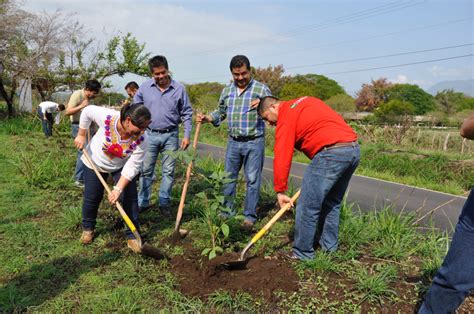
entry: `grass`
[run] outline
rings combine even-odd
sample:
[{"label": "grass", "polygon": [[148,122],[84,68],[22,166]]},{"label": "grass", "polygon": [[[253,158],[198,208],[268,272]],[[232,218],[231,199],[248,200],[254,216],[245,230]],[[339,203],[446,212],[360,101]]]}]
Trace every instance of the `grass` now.
[{"label": "grass", "polygon": [[360,302],[367,301],[372,302],[376,302],[383,304],[386,298],[396,295],[396,293],[389,285],[397,279],[397,271],[395,267],[391,265],[385,265],[375,264],[375,270],[373,269],[360,268],[356,273],[355,277],[356,281],[355,289],[360,295]]},{"label": "grass", "polygon": [[[263,312],[276,311],[299,312],[375,312],[387,306],[393,308],[410,306],[419,301],[418,291],[423,291],[445,254],[449,240],[448,236],[433,229],[420,233],[412,224],[414,216],[395,213],[389,208],[366,212],[347,204],[342,205],[339,250],[333,253],[318,252],[314,261],[293,264],[300,278],[298,293],[273,292],[274,302],[265,301],[255,292],[217,290],[202,299],[181,293],[178,280],[167,261],[158,262],[132,253],[126,249],[122,231],[113,229],[118,217],[115,210],[105,202],[101,204],[97,229],[98,237],[90,247],[79,244],[82,194],[80,190],[74,188],[71,176],[73,171],[76,152],[66,129],[62,131],[60,139],[46,140],[41,132],[40,125],[19,119],[0,124],[0,140],[7,148],[0,153],[0,258],[0,312],[153,312],[161,310],[167,312]],[[193,196],[202,188],[202,181],[193,179],[190,185],[183,228],[191,230],[190,245],[198,251],[209,245],[206,226],[198,217],[201,206]],[[171,256],[180,256],[190,249],[182,245],[160,245],[161,241],[173,233],[173,220],[162,220],[156,212],[150,211],[143,216],[142,230],[150,244],[158,246]],[[252,249],[253,254],[272,257],[279,248],[288,248],[293,226],[293,214],[281,218]],[[236,220],[229,221],[230,235],[223,246],[225,252],[240,251],[249,240],[249,236],[240,232]],[[275,197],[270,185],[262,187],[262,204],[272,210],[256,224],[260,228],[273,216]],[[195,165],[207,171],[222,169],[222,163],[209,159],[198,159]],[[173,195],[174,201],[179,199],[185,166],[179,164]],[[243,203],[244,185],[239,183],[237,203]],[[418,278],[415,284],[406,282],[406,274]]]}]

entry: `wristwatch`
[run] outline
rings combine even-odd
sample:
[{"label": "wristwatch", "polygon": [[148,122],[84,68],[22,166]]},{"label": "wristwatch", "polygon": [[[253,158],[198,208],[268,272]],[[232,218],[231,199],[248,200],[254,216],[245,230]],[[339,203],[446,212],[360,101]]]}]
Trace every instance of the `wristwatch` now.
[{"label": "wristwatch", "polygon": [[122,194],[123,190],[117,186],[113,186],[113,190],[119,191],[120,194],[121,192]]}]

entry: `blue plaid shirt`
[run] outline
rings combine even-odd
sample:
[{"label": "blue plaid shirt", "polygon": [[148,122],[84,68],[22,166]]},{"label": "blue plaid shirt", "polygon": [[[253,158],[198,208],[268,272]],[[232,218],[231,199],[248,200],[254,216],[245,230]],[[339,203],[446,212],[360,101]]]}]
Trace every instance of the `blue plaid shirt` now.
[{"label": "blue plaid shirt", "polygon": [[227,117],[228,129],[228,134],[233,137],[250,136],[254,136],[258,137],[264,135],[265,127],[265,123],[257,113],[256,109],[250,109],[250,104],[252,100],[271,95],[269,88],[264,84],[252,79],[243,92],[239,94],[238,88],[233,82],[226,86],[221,93],[219,101],[218,109],[211,113],[210,114],[213,119],[213,126],[219,126]]}]

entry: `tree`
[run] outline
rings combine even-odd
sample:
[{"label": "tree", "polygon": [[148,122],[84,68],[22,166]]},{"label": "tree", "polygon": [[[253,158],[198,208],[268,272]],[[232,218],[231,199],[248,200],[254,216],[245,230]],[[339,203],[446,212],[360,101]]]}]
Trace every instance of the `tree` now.
[{"label": "tree", "polygon": [[111,105],[109,106],[121,105],[122,101],[126,99],[126,98],[122,93],[112,92],[101,92],[98,96],[94,101],[94,103],[104,105]]},{"label": "tree", "polygon": [[7,104],[8,112],[9,116],[13,115],[13,99],[17,86],[18,78],[25,67],[21,65],[22,58],[25,58],[26,46],[24,38],[25,29],[24,24],[28,22],[32,17],[32,15],[18,8],[15,2],[8,0],[0,0],[0,20],[2,23],[0,30],[0,94]]},{"label": "tree", "polygon": [[400,145],[402,140],[404,136],[410,129],[413,124],[413,116],[412,116],[416,109],[410,102],[395,99],[382,104],[376,109],[374,114],[375,120],[381,123],[392,125],[397,125],[392,128],[387,127],[383,130],[387,131],[389,136],[393,135],[395,142],[395,144]]},{"label": "tree", "polygon": [[312,96],[324,100],[329,99],[329,98],[338,94],[345,94],[344,90],[337,82],[322,75],[314,74],[307,74],[305,75],[297,75],[293,77],[290,77],[284,85],[280,92],[279,97],[283,99],[288,99],[297,98],[303,96]]},{"label": "tree", "polygon": [[270,89],[273,95],[278,95],[283,87],[289,80],[291,76],[285,76],[283,75],[285,71],[283,65],[272,66],[270,65],[265,68],[252,68],[253,77],[257,80],[267,85]]},{"label": "tree", "polygon": [[419,87],[419,86],[411,84],[396,84],[387,89],[387,100],[398,100],[410,102],[414,106],[416,115],[422,115],[435,109],[435,104],[433,96],[429,94]]},{"label": "tree", "polygon": [[328,105],[333,109],[339,112],[351,112],[355,111],[356,107],[355,106],[355,100],[350,95],[344,94],[340,94],[333,96],[324,102]]},{"label": "tree", "polygon": [[280,92],[279,97],[284,100],[294,99],[303,96],[313,96],[313,89],[309,85],[301,83],[291,82],[293,83],[286,83],[283,87]]},{"label": "tree", "polygon": [[219,98],[224,85],[216,82],[207,82],[201,83],[187,85],[186,87],[190,100],[193,105],[193,107],[204,112],[208,112],[213,110],[217,107]]},{"label": "tree", "polygon": [[355,102],[356,106],[359,111],[372,111],[376,108],[383,103],[387,101],[387,90],[393,85],[385,78],[380,78],[376,81],[372,80],[370,84],[363,84],[361,90],[357,92],[357,97]]},{"label": "tree", "polygon": [[436,94],[435,99],[437,105],[440,111],[447,115],[451,115],[452,113],[466,109],[471,109],[465,105],[469,102],[465,100],[470,98],[459,92],[455,92],[451,89],[447,89],[449,90],[444,90]]},{"label": "tree", "polygon": [[395,124],[399,123],[404,116],[409,115],[413,115],[415,111],[415,107],[409,102],[396,99],[383,104],[375,110],[374,115],[379,121],[384,123]]},{"label": "tree", "polygon": [[468,110],[474,110],[474,99],[473,97],[465,96],[463,100],[462,100],[458,109],[459,111]]},{"label": "tree", "polygon": [[89,79],[94,78],[100,81],[104,87],[110,87],[110,83],[104,80],[113,75],[122,76],[127,73],[132,73],[145,76],[149,73],[148,65],[149,53],[145,53],[145,44],[140,44],[129,32],[124,36],[115,36],[110,39],[103,48],[92,39],[88,39],[82,34],[81,27],[77,25],[70,30],[70,40],[65,51],[62,52],[59,58],[59,65],[55,71],[50,71],[54,76],[49,80],[56,83],[52,88],[53,91],[69,90],[70,91],[83,87],[84,83]]}]

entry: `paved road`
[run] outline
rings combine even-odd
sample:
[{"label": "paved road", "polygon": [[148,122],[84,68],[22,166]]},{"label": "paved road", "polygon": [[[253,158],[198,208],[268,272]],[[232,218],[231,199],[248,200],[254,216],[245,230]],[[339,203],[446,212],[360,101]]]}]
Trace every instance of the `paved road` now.
[{"label": "paved road", "polygon": [[[351,180],[348,190],[347,200],[364,211],[369,210],[379,210],[387,206],[393,206],[396,211],[412,212],[417,211],[417,217],[422,217],[426,214],[426,218],[420,221],[421,225],[428,226],[432,220],[434,226],[443,230],[451,231],[455,225],[463,205],[467,198],[459,196],[410,186],[362,176],[354,175]],[[220,159],[224,158],[225,152],[223,148],[208,144],[198,143],[198,154],[203,155],[209,155]],[[290,175],[292,183],[296,186],[300,186],[306,165],[301,163],[293,162]],[[273,176],[273,158],[267,156],[265,159],[263,175],[265,180],[272,182]]]}]

